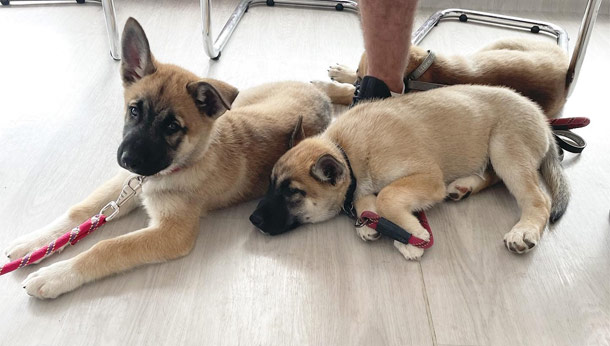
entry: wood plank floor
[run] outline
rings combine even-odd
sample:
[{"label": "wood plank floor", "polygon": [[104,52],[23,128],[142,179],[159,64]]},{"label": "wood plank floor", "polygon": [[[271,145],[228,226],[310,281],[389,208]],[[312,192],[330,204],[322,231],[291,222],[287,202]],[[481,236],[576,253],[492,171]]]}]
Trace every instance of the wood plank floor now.
[{"label": "wood plank floor", "polygon": [[[420,262],[406,262],[386,238],[369,244],[358,239],[349,221],[342,217],[277,237],[265,237],[251,227],[247,218],[255,205],[255,201],[214,213],[204,222],[194,251],[183,259],[142,268],[97,282],[48,302],[27,297],[20,282],[38,268],[71,257],[99,241],[146,225],[146,214],[140,211],[109,225],[73,247],[38,264],[0,278],[0,345],[179,345],[610,345],[610,149],[607,83],[610,79],[610,18],[599,17],[577,87],[563,112],[567,116],[589,116],[593,125],[577,131],[587,139],[589,147],[579,156],[568,155],[564,164],[573,191],[572,202],[563,220],[544,234],[540,246],[529,255],[515,256],[503,249],[502,236],[518,220],[518,206],[504,187],[498,186],[459,203],[438,204],[428,214],[437,241]],[[118,63],[110,60],[101,7],[93,5],[0,7],[0,179],[0,249],[16,237],[39,228],[86,195],[117,171],[115,152],[121,138],[123,103]],[[138,1],[117,1],[119,24],[134,15],[144,26],[157,60],[179,64],[201,75],[222,79],[243,89],[268,81],[325,79],[328,65],[339,62],[355,66],[362,50],[359,22],[354,14],[299,9],[255,7],[249,10],[217,63],[206,58],[201,45],[199,5],[197,1]],[[527,34],[458,23],[441,23],[422,45],[448,53],[470,52],[500,37]],[[558,23],[576,38],[580,15],[513,13]],[[214,29],[217,34],[237,2],[215,2]],[[419,11],[416,27],[434,11]]]}]

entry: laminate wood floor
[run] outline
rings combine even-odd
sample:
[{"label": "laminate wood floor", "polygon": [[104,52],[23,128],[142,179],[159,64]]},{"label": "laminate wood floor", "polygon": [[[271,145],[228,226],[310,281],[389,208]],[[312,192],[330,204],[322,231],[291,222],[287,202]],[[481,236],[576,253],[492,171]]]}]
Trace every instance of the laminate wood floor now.
[{"label": "laminate wood floor", "polygon": [[[591,126],[577,131],[588,140],[588,147],[580,157],[568,154],[564,164],[574,195],[564,219],[545,233],[537,250],[521,257],[504,250],[502,237],[518,219],[518,205],[502,185],[458,203],[443,203],[427,212],[435,235],[435,246],[426,252],[421,262],[407,262],[387,239],[365,244],[357,237],[350,222],[344,216],[271,239],[253,230],[247,218],[256,201],[215,212],[203,222],[195,250],[187,257],[164,264],[152,265],[90,284],[54,300],[42,301],[26,296],[20,281],[38,268],[71,257],[103,239],[145,226],[148,218],[140,211],[111,224],[69,249],[42,262],[0,278],[0,345],[553,345],[610,345],[610,147],[608,106],[610,71],[610,18],[599,17],[577,87],[565,109],[565,116],[589,116]],[[18,236],[43,226],[113,175],[118,168],[114,154],[121,138],[123,105],[118,63],[110,59],[101,7],[93,5],[0,7],[0,248]],[[363,49],[359,23],[355,14],[301,9],[251,7],[218,61],[208,60],[201,46],[199,3],[195,1],[139,1],[116,1],[120,25],[131,15],[143,24],[157,60],[179,64],[199,74],[222,79],[243,89],[268,81],[326,79],[326,68],[337,61],[355,66]],[[457,23],[441,23],[422,45],[449,53],[470,52],[499,37],[530,34]],[[581,15],[513,13],[562,24],[575,39]],[[215,2],[214,29],[217,34],[237,2]],[[421,9],[416,20],[416,28],[434,11]]]}]

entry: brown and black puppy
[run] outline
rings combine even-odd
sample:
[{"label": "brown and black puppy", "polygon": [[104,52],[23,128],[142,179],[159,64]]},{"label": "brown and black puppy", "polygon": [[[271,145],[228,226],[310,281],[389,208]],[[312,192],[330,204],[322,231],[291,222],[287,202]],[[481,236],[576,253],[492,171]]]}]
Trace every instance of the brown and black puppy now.
[{"label": "brown and black puppy", "polygon": [[237,89],[221,81],[199,77],[177,66],[159,63],[153,58],[143,28],[131,17],[125,25],[122,40],[122,60],[121,73],[125,89],[125,110],[123,140],[117,152],[118,164],[125,169],[47,227],[18,239],[5,250],[9,258],[18,258],[48,243],[84,220],[98,213],[106,203],[116,199],[126,181],[135,175],[148,176],[140,194],[121,208],[120,216],[125,215],[141,204],[147,211],[151,219],[148,227],[116,238],[102,241],[76,257],[42,268],[28,276],[24,282],[27,293],[38,298],[53,298],[91,281],[145,264],[165,261],[186,255],[191,251],[199,230],[199,219],[211,210],[232,205],[258,197],[265,191],[273,164],[294,143],[309,135],[320,133],[332,120],[329,98],[308,83],[288,82],[268,84],[239,93]]},{"label": "brown and black puppy", "polygon": [[[429,235],[412,213],[429,207],[453,194],[458,199],[484,188],[489,182],[484,173],[493,169],[516,199],[521,210],[521,219],[504,237],[507,248],[512,252],[521,253],[531,250],[538,242],[548,220],[555,221],[565,212],[569,199],[569,190],[559,162],[557,149],[547,119],[538,106],[526,98],[507,88],[466,85],[455,85],[419,93],[414,93],[375,102],[363,102],[336,119],[322,135],[305,139],[281,157],[273,168],[269,190],[251,217],[251,221],[265,233],[280,234],[305,223],[321,222],[338,214],[343,206],[353,175],[356,181],[353,203],[358,216],[364,211],[373,211],[407,230],[420,239],[429,240]],[[395,246],[408,259],[420,259],[424,250],[409,244],[394,242]],[[362,240],[376,240],[380,235],[369,227],[355,228]],[[550,197],[541,189],[539,173],[549,187]]]},{"label": "brown and black puppy", "polygon": [[[568,67],[568,57],[562,48],[551,42],[519,38],[510,38],[497,41],[470,55],[446,56],[438,53],[434,62],[424,74],[416,80],[447,85],[464,84],[472,84],[510,87],[540,105],[548,118],[557,117],[566,101],[566,75]],[[367,60],[365,52],[362,56],[357,72],[344,65],[332,66],[327,73],[333,82],[314,81],[314,83],[328,93],[334,103],[349,105],[352,101],[355,88],[353,84],[367,74]],[[428,54],[425,49],[412,45],[409,54],[409,62],[404,74],[405,78],[422,63]]]}]

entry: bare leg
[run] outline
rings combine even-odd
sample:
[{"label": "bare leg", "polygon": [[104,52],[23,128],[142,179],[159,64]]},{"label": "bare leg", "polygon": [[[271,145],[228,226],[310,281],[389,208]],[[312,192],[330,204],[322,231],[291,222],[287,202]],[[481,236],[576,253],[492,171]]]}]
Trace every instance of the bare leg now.
[{"label": "bare leg", "polygon": [[361,0],[359,4],[360,8],[366,53],[368,58],[368,75],[375,77],[385,82],[393,93],[403,93],[403,76],[408,60],[408,52],[411,41],[411,33],[417,0]]},{"label": "bare leg", "polygon": [[[49,243],[90,217],[96,214],[109,202],[117,198],[121,190],[123,185],[131,175],[128,171],[120,170],[122,171],[98,188],[90,195],[86,199],[72,207],[65,213],[46,226],[34,232],[30,233],[18,238],[14,241],[6,248],[5,253],[12,260],[19,258]],[[138,206],[137,196],[121,207],[118,217],[126,215]]]}]

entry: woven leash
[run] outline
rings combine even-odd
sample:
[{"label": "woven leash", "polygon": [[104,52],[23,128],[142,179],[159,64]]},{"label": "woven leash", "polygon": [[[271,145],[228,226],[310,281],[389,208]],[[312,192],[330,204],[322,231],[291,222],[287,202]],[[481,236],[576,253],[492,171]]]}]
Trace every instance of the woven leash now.
[{"label": "woven leash", "polygon": [[418,219],[420,224],[429,234],[429,240],[424,240],[413,235],[403,228],[371,211],[363,211],[361,215],[356,222],[356,227],[362,227],[366,226],[377,231],[381,234],[389,237],[404,244],[410,244],[419,248],[426,249],[430,248],[434,243],[434,238],[425,213],[421,211],[414,214]]},{"label": "woven leash", "polygon": [[[38,262],[69,245],[74,245],[79,241],[96,230],[107,222],[112,220],[119,212],[121,206],[134,196],[141,188],[146,178],[143,176],[136,176],[129,179],[123,187],[121,192],[116,201],[112,201],[102,208],[98,214],[90,218],[80,225],[74,228],[49,244],[34,251],[20,258],[5,264],[0,269],[0,276],[21,268]],[[110,216],[105,214],[111,212]]]}]

